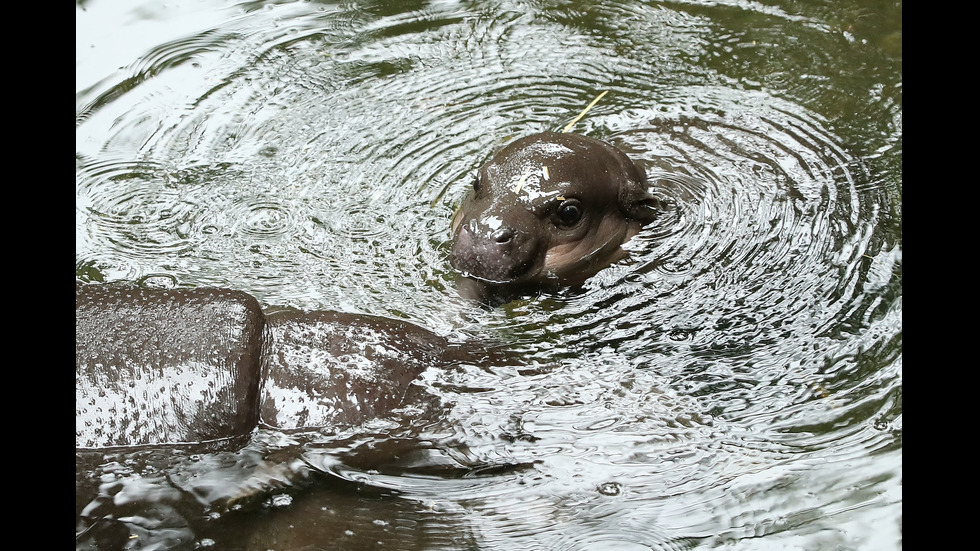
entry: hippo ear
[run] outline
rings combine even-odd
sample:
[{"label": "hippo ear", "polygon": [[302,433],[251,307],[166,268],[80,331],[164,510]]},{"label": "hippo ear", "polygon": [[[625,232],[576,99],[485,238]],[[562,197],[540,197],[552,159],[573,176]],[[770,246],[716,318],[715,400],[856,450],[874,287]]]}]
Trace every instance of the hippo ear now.
[{"label": "hippo ear", "polygon": [[643,225],[651,222],[658,217],[664,209],[660,199],[649,193],[645,179],[642,183],[629,182],[627,186],[629,188],[626,193],[623,204],[625,213],[628,218],[639,221]]},{"label": "hippo ear", "polygon": [[620,191],[620,206],[627,218],[639,221],[642,224],[650,223],[665,209],[661,200],[650,193],[648,180],[644,169],[630,160],[626,167],[626,178]]}]

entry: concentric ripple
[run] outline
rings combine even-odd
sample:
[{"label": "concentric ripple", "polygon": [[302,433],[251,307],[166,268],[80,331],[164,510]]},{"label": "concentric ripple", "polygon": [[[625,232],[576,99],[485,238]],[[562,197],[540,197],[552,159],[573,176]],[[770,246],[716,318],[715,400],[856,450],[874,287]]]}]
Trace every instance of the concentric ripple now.
[{"label": "concentric ripple", "polygon": [[78,173],[76,217],[83,226],[76,229],[76,248],[83,248],[89,243],[106,243],[100,252],[100,263],[123,266],[136,264],[145,259],[155,260],[161,257],[180,256],[191,248],[190,235],[194,220],[198,213],[197,206],[183,201],[177,189],[167,185],[164,166],[154,163],[110,162],[81,167]]}]

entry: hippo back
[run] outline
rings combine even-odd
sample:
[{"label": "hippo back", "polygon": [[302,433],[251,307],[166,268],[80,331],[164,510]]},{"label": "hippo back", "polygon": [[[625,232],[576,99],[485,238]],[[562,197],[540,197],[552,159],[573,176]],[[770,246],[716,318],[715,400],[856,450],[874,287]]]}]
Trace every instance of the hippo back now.
[{"label": "hippo back", "polygon": [[268,314],[265,335],[265,350],[262,363],[263,383],[260,400],[260,420],[264,425],[284,430],[357,424],[369,418],[381,415],[402,404],[408,386],[425,369],[441,364],[448,345],[445,339],[423,328],[406,322],[384,318],[327,311],[302,312],[286,311]]},{"label": "hippo back", "polygon": [[222,289],[148,289],[126,286],[76,284],[76,448],[96,448],[158,444],[206,442],[249,434],[257,423],[261,346],[264,317],[257,301],[247,293]]}]

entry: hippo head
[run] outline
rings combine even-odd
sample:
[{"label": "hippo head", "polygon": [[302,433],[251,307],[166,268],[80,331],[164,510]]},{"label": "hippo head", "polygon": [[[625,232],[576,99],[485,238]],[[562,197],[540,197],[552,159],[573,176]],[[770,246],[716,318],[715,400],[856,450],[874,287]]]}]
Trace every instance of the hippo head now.
[{"label": "hippo head", "polygon": [[479,170],[472,191],[459,208],[452,222],[453,244],[450,260],[453,267],[469,279],[496,286],[576,285],[625,255],[621,245],[657,216],[660,206],[658,200],[648,193],[646,175],[622,151],[603,141],[575,134],[547,132],[523,137],[507,145]]}]

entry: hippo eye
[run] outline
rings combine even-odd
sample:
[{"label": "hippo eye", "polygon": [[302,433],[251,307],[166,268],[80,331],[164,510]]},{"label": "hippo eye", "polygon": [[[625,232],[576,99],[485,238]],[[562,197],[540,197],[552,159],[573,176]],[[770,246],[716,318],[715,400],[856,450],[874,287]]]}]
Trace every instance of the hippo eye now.
[{"label": "hippo eye", "polygon": [[559,206],[556,212],[558,223],[563,226],[568,227],[575,225],[581,218],[582,214],[582,209],[579,201],[573,199],[569,199],[562,202]]}]

